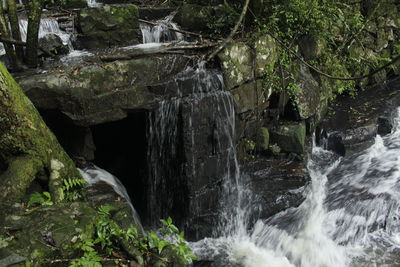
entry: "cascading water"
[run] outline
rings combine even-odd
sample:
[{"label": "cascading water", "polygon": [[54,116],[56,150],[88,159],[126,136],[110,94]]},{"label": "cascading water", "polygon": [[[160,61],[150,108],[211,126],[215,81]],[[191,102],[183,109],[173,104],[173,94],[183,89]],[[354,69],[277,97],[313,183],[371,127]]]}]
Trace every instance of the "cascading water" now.
[{"label": "cascading water", "polygon": [[179,30],[178,26],[174,23],[172,21],[174,14],[168,16],[163,19],[156,21],[154,25],[143,23],[140,24],[140,28],[142,33],[143,39],[143,44],[152,43],[166,43],[174,41],[178,41],[183,40],[183,35],[176,31],[170,30],[172,29]]},{"label": "cascading water", "polygon": [[103,6],[102,5],[102,3],[99,3],[95,0],[87,0],[88,7],[92,8],[97,7]]},{"label": "cascading water", "polygon": [[[202,258],[213,259],[216,266],[291,266],[314,267],[371,266],[399,266],[400,262],[400,220],[399,216],[400,194],[400,112],[398,110],[395,121],[396,126],[393,133],[383,138],[377,135],[374,145],[365,151],[347,158],[340,158],[335,154],[314,145],[307,165],[312,181],[307,193],[306,200],[297,208],[292,208],[280,213],[265,221],[258,221],[252,230],[235,231],[218,238],[207,238],[192,244],[195,253]],[[240,225],[241,217],[232,217],[231,225]]]},{"label": "cascading water", "polygon": [[[57,21],[58,20],[45,18],[41,19],[39,29],[39,39],[47,34],[54,34],[58,35],[61,39],[63,43],[63,44],[68,46],[70,50],[74,50],[71,41],[71,34],[65,32],[61,30]],[[27,33],[28,21],[25,19],[20,19],[19,21],[19,25],[21,36],[21,40],[25,42],[27,37]],[[3,46],[1,43],[0,54],[5,54],[5,51]]]},{"label": "cascading water", "polygon": [[[236,186],[239,170],[235,154],[234,138],[235,124],[235,116],[232,96],[224,89],[223,76],[216,70],[206,69],[203,62],[197,66],[191,67],[178,75],[169,87],[179,90],[178,95],[168,100],[161,102],[159,108],[150,115],[148,139],[150,168],[149,176],[151,180],[149,195],[151,197],[149,205],[154,217],[153,222],[162,217],[170,216],[174,218],[191,217],[198,215],[199,206],[203,206],[202,198],[207,186],[203,181],[212,179],[216,181],[215,186],[222,181],[226,181],[225,188],[234,191],[221,201],[220,205],[226,207],[221,215],[227,221],[231,221],[230,216],[237,216],[244,219],[235,221],[242,222],[247,217],[241,213],[235,214],[236,211],[247,209],[238,207],[232,208],[232,203],[242,206],[242,196],[246,191]],[[189,195],[191,206],[187,210],[179,211],[175,209],[190,201],[180,198],[184,194]],[[221,222],[220,229],[215,229],[216,234],[220,234],[229,225]],[[182,192],[170,191],[176,188],[185,188],[185,184],[189,187]],[[207,164],[211,165],[212,174],[206,174]],[[165,210],[159,210],[161,202],[166,204]],[[201,189],[196,192],[192,192],[194,187]],[[214,176],[222,174],[225,178]],[[231,211],[226,212],[229,206]]]},{"label": "cascading water", "polygon": [[116,193],[122,197],[129,204],[131,208],[134,221],[139,228],[142,232],[144,231],[139,217],[131,202],[131,200],[123,184],[119,180],[119,179],[110,173],[105,170],[98,167],[92,164],[92,166],[82,169],[78,169],[82,176],[89,184],[93,184],[97,183],[101,181],[106,183],[112,187]]}]

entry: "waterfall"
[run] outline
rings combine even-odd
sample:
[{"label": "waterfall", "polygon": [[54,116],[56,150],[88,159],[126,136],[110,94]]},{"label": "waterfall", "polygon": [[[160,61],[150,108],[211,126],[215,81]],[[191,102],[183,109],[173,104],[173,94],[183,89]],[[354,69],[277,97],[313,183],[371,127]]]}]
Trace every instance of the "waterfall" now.
[{"label": "waterfall", "polygon": [[[58,20],[47,18],[43,18],[45,19],[41,19],[39,29],[39,39],[47,34],[54,34],[58,35],[61,39],[64,45],[67,45],[72,52],[73,48],[71,41],[71,34],[65,32],[61,30],[57,21]],[[21,36],[21,40],[25,42],[27,37],[27,33],[28,21],[25,19],[20,19],[19,21],[19,25]],[[3,44],[1,44],[0,53],[1,54],[5,54],[5,52]]]},{"label": "waterfall", "polygon": [[136,211],[131,202],[131,200],[125,188],[118,178],[111,174],[105,170],[94,165],[83,169],[78,169],[82,176],[89,184],[93,184],[97,183],[101,181],[106,183],[112,187],[116,193],[122,197],[129,205],[132,211],[133,218],[136,225],[143,233],[144,231],[139,216]]},{"label": "waterfall", "polygon": [[102,3],[99,3],[95,0],[87,0],[88,7],[92,8],[97,7],[103,6],[102,5]]},{"label": "waterfall", "polygon": [[163,19],[156,21],[154,25],[143,23],[140,24],[140,28],[142,33],[143,39],[143,44],[150,43],[167,43],[169,42],[183,40],[183,35],[180,33],[169,29],[174,29],[179,30],[178,26],[174,23],[172,21],[174,14],[168,16]]},{"label": "waterfall", "polygon": [[[314,144],[307,166],[312,180],[308,190],[306,199],[299,207],[286,210],[264,221],[259,220],[251,230],[234,232],[217,238],[207,238],[191,244],[196,254],[205,259],[213,259],[216,266],[290,266],[313,267],[374,266],[399,266],[400,238],[400,126],[400,108],[394,119],[397,126],[391,134],[385,137],[377,136],[374,145],[366,150],[347,158],[342,158]],[[231,224],[241,224],[235,221],[244,219],[237,217],[232,219]]]},{"label": "waterfall", "polygon": [[[154,217],[153,221],[166,216],[179,217],[184,213],[194,215],[197,211],[201,196],[200,192],[189,192],[193,206],[187,211],[177,211],[175,207],[182,206],[183,201],[181,192],[174,191],[170,188],[181,188],[186,186],[189,191],[193,189],[193,183],[201,184],[205,174],[205,161],[212,164],[214,173],[222,174],[226,183],[224,187],[228,190],[239,187],[231,185],[237,183],[239,169],[234,147],[235,116],[232,96],[225,89],[222,75],[217,70],[207,69],[203,62],[194,67],[190,67],[175,77],[175,80],[166,88],[178,89],[178,95],[166,100],[162,101],[157,109],[149,115],[148,148],[148,158],[150,162],[149,177],[151,181],[149,193],[151,197],[150,208]],[[232,203],[241,203],[242,190],[235,190],[234,194],[225,194],[229,197],[221,201],[221,216],[227,220],[235,212],[240,209],[234,208],[228,214],[222,206],[232,207]],[[221,223],[215,234],[219,234],[228,225]],[[161,202],[169,207],[160,211],[159,207]],[[207,159],[200,158],[207,153]],[[211,177],[215,180],[221,179],[218,177]]]}]

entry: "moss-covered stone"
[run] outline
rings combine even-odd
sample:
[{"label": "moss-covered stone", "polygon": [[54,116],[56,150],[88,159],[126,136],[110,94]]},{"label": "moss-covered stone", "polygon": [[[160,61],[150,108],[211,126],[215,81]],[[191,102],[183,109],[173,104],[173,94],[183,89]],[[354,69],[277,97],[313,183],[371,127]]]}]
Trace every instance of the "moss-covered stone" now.
[{"label": "moss-covered stone", "polygon": [[287,122],[274,128],[270,129],[271,139],[271,143],[277,144],[283,151],[288,152],[292,152],[298,154],[304,154],[304,149],[306,133],[305,121],[301,122]]},{"label": "moss-covered stone", "polygon": [[231,89],[251,80],[254,78],[253,69],[253,59],[252,52],[249,46],[244,43],[236,42],[228,45],[225,48],[218,56],[221,62],[222,70],[223,70],[227,88]]},{"label": "moss-covered stone", "polygon": [[79,36],[79,40],[84,47],[93,49],[95,47],[101,48],[104,47],[109,47],[117,45],[122,45],[135,44],[139,42],[139,24],[138,20],[139,14],[137,6],[130,4],[126,4],[122,5],[107,5],[102,7],[81,9],[79,16],[79,29],[81,33]]},{"label": "moss-covered stone", "polygon": [[255,40],[254,44],[255,52],[256,74],[257,78],[267,73],[271,73],[278,58],[278,53],[276,43],[274,39],[269,35],[263,35]]},{"label": "moss-covered stone", "polygon": [[331,91],[331,88],[327,88],[322,86],[315,80],[308,67],[301,63],[296,63],[298,64],[293,65],[292,72],[294,77],[293,84],[293,89],[289,93],[294,104],[297,110],[299,118],[304,120],[309,118],[320,112],[320,103],[327,91]]},{"label": "moss-covered stone", "polygon": [[87,1],[83,0],[67,0],[63,1],[60,1],[59,5],[61,5],[61,7],[69,9],[78,8],[85,8],[89,5],[87,5]]},{"label": "moss-covered stone", "polygon": [[58,109],[72,119],[77,125],[88,126],[121,119],[127,117],[127,111],[134,109],[148,110],[153,108],[155,103],[159,97],[164,97],[169,94],[177,96],[178,92],[176,87],[171,88],[167,93],[164,86],[159,85],[169,80],[177,73],[184,69],[189,62],[188,58],[180,56],[158,56],[156,57],[146,57],[129,60],[100,63],[94,63],[77,67],[66,67],[61,71],[56,70],[41,74],[26,76],[18,79],[21,86],[37,107],[43,109]]},{"label": "moss-covered stone", "polygon": [[173,20],[175,21],[184,28],[191,31],[198,32],[206,31],[209,29],[208,24],[212,22],[215,14],[215,9],[210,6],[203,6],[195,4],[184,4],[179,8],[178,12]]},{"label": "moss-covered stone", "polygon": [[262,110],[267,104],[263,93],[262,82],[260,81],[254,81],[249,83],[244,84],[232,90],[232,94],[234,98],[236,110],[237,113],[242,113],[253,110],[257,109]]},{"label": "moss-covered stone", "polygon": [[94,235],[95,227],[95,223],[97,219],[97,212],[85,202],[77,202],[66,204],[58,204],[51,206],[35,208],[28,212],[21,213],[20,215],[10,215],[6,217],[4,222],[1,226],[5,229],[13,229],[12,233],[8,234],[10,239],[3,251],[4,252],[0,260],[14,254],[35,262],[40,262],[57,258],[72,258],[78,255],[74,246],[80,235],[91,237]]},{"label": "moss-covered stone", "polygon": [[257,138],[256,143],[256,149],[259,151],[264,151],[268,150],[269,146],[269,141],[270,137],[268,129],[265,127],[260,127],[258,130]]},{"label": "moss-covered stone", "polygon": [[[0,64],[0,161],[6,162],[8,166],[7,170],[0,176],[0,208],[6,208],[19,201],[23,198],[27,189],[39,173],[43,173],[51,170],[51,161],[56,160],[62,163],[64,167],[59,170],[59,176],[63,178],[81,177],[71,160],[59,144],[56,138],[48,128],[31,102],[24,94],[7,70],[4,65]],[[61,201],[57,192],[59,188],[50,186],[50,189],[55,201]]]}]

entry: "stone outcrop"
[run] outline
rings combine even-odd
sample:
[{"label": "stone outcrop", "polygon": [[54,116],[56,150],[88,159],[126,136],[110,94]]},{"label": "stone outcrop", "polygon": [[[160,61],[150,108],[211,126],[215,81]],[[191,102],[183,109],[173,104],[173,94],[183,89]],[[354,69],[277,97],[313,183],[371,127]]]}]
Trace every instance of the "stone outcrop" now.
[{"label": "stone outcrop", "polygon": [[104,48],[116,46],[132,45],[140,43],[141,35],[140,35],[138,18],[139,14],[137,6],[130,4],[126,4],[122,5],[108,5],[101,7],[81,9],[79,13],[78,22],[78,29],[79,33],[78,37],[78,41],[82,47],[87,49]]},{"label": "stone outcrop", "polygon": [[172,79],[188,62],[187,58],[174,56],[162,56],[160,57],[146,57],[129,60],[105,63],[99,62],[94,62],[76,67],[67,67],[61,70],[51,70],[41,74],[26,76],[18,80],[19,84],[34,103],[37,108],[42,110],[55,109],[60,111],[69,117],[76,125],[87,126],[118,120],[126,117],[129,110],[149,110],[154,109],[161,98],[174,96],[178,93],[172,88],[166,92],[163,84]]}]

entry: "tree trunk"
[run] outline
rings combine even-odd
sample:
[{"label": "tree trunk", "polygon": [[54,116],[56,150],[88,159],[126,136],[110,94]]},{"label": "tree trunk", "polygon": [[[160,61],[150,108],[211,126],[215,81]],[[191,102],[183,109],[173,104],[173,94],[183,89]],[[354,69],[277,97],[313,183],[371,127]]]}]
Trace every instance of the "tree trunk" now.
[{"label": "tree trunk", "polygon": [[[20,69],[20,67],[17,61],[16,53],[15,52],[14,47],[12,44],[4,43],[3,42],[7,57],[9,60],[11,67],[16,70]],[[6,39],[10,39],[10,37],[7,20],[6,20],[2,3],[0,3],[0,29],[2,37]]]},{"label": "tree trunk", "polygon": [[81,177],[73,162],[62,148],[53,134],[46,125],[33,105],[20,88],[6,69],[4,65],[0,63],[0,162],[4,162],[7,167],[6,171],[0,174],[0,208],[4,209],[10,208],[13,203],[21,201],[24,197],[28,188],[36,178],[44,176],[48,185],[53,201],[58,202],[63,201],[62,183],[62,179]]},{"label": "tree trunk", "polygon": [[37,50],[38,48],[38,36],[41,16],[42,12],[43,4],[43,0],[30,0],[29,3],[28,24],[27,33],[27,37],[26,44],[27,42],[26,55],[26,61],[28,65],[35,68],[38,64]]},{"label": "tree trunk", "polygon": [[[19,20],[17,14],[17,9],[16,5],[15,0],[7,0],[8,12],[8,16],[11,28],[12,38],[17,41],[21,41],[21,37],[19,25]],[[16,45],[15,48],[17,59],[21,63],[24,56],[24,54],[23,47],[19,45]]]}]

